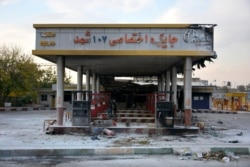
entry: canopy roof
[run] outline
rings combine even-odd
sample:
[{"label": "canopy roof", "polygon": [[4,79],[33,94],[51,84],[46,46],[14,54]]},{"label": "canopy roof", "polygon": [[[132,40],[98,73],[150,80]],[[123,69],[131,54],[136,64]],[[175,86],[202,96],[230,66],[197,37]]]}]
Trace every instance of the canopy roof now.
[{"label": "canopy roof", "polygon": [[182,72],[184,60],[185,57],[192,57],[193,64],[200,68],[205,66],[204,62],[218,57],[213,49],[213,29],[215,25],[199,24],[33,24],[36,31],[36,49],[32,51],[33,55],[40,57],[54,63],[57,63],[57,56],[65,56],[65,66],[70,69],[77,71],[79,65],[83,66],[84,71],[89,70],[100,75],[109,76],[155,76],[159,75],[176,65],[178,72]]}]

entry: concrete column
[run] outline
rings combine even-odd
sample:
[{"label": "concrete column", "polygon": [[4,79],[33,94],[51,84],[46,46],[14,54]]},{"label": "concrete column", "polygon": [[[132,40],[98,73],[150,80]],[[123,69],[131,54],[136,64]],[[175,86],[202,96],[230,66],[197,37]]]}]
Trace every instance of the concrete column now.
[{"label": "concrete column", "polygon": [[57,124],[59,125],[63,125],[64,108],[63,104],[64,102],[64,69],[65,61],[64,57],[60,56],[58,56],[57,59],[57,93],[56,98],[57,114]]},{"label": "concrete column", "polygon": [[186,57],[184,63],[184,115],[185,121],[184,119],[185,125],[186,126],[191,126],[192,108],[192,58],[190,57]]},{"label": "concrete column", "polygon": [[90,91],[90,70],[87,70],[86,73],[86,91]]},{"label": "concrete column", "polygon": [[[166,78],[165,82],[166,80],[165,86],[165,90],[168,92],[170,92],[170,71],[166,71]],[[166,101],[170,101],[170,94],[168,93],[166,97]]]},{"label": "concrete column", "polygon": [[98,74],[96,77],[96,92],[99,93],[100,93],[100,76]]},{"label": "concrete column", "polygon": [[[209,109],[212,109],[213,107],[212,94],[210,94],[209,97]],[[224,99],[223,100],[224,102]]]},{"label": "concrete column", "polygon": [[92,75],[92,93],[96,93],[96,74],[94,72]]},{"label": "concrete column", "polygon": [[72,91],[71,95],[71,99],[74,100],[75,99],[75,95]]},{"label": "concrete column", "polygon": [[171,87],[171,93],[172,91],[171,97],[171,101],[173,101],[174,105],[178,106],[177,105],[177,72],[176,67],[172,67],[172,72]]},{"label": "concrete column", "polygon": [[[83,73],[82,75],[83,71],[83,67],[82,66],[78,66],[77,73],[77,91],[82,91],[82,87]],[[82,93],[78,92],[80,93],[77,93],[77,101],[83,100],[82,99]]]},{"label": "concrete column", "polygon": [[161,76],[162,80],[161,78],[161,89],[162,91],[166,91],[165,86],[165,82],[166,76],[165,78],[165,74],[164,72]]},{"label": "concrete column", "polygon": [[[87,70],[86,73],[86,91],[90,91],[90,70]],[[87,95],[86,100],[88,101],[89,100]]]},{"label": "concrete column", "polygon": [[159,75],[158,78],[158,91],[162,91],[162,85],[161,87],[162,81],[161,75]]}]

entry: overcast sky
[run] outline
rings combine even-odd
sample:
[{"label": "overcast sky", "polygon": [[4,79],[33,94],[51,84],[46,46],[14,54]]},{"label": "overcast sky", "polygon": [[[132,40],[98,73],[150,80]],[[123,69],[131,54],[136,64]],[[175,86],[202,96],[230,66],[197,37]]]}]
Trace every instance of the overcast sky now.
[{"label": "overcast sky", "polygon": [[35,48],[35,30],[32,24],[39,23],[132,23],[161,23],[165,24],[172,23],[189,23],[212,24],[217,24],[215,31],[214,49],[217,53],[218,57],[213,63],[206,63],[207,67],[203,69],[194,71],[193,77],[199,77],[212,83],[220,86],[230,81],[233,87],[240,85],[245,85],[250,83],[250,0],[0,0],[0,45],[13,45],[21,47],[27,54],[31,54],[31,50]]}]

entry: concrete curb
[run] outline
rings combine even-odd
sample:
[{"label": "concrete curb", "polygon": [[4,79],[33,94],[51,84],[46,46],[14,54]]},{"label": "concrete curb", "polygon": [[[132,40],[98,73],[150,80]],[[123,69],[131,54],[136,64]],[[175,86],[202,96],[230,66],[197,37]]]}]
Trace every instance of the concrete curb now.
[{"label": "concrete curb", "polygon": [[241,155],[250,155],[250,146],[249,148],[245,147],[213,147],[212,146],[211,151],[215,152],[213,151],[223,151],[227,150],[236,154]]},{"label": "concrete curb", "polygon": [[234,111],[222,110],[198,110],[194,109],[193,108],[192,113],[207,113],[222,114],[238,114],[238,111]]},{"label": "concrete curb", "polygon": [[[150,148],[130,147],[111,147],[109,148],[91,148],[69,149],[10,149],[12,150],[4,149],[0,149],[0,157],[7,157],[36,156],[34,157],[43,156],[98,156],[107,155],[105,156],[112,155],[156,155],[169,154],[173,154],[175,149],[180,149],[179,147],[177,148],[172,148],[168,147],[164,148],[148,147]],[[207,148],[211,151],[223,151],[228,150],[236,154],[237,155],[250,155],[250,147],[210,147],[212,148]]]},{"label": "concrete curb", "polygon": [[56,110],[56,108],[54,107],[0,107],[0,111],[4,111],[2,112],[7,111],[36,111],[40,110],[38,111],[45,110]]}]

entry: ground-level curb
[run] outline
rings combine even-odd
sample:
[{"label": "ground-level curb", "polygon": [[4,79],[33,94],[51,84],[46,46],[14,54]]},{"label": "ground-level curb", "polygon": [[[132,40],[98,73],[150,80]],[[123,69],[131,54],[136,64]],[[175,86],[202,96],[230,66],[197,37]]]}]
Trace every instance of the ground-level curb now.
[{"label": "ground-level curb", "polygon": [[224,110],[204,110],[194,109],[193,108],[192,113],[208,113],[223,114],[238,114],[238,111],[234,111]]},{"label": "ground-level curb", "polygon": [[141,148],[121,147],[113,147],[109,148],[97,148],[93,149],[89,148],[81,149],[22,149],[4,150],[0,150],[0,157],[8,157],[27,156],[84,156],[105,155],[140,155],[147,154],[145,155],[165,154],[172,154],[173,152],[173,148]]},{"label": "ground-level curb", "polygon": [[[135,147],[111,147],[107,148],[103,147],[105,148],[91,148],[69,149],[10,149],[12,150],[4,149],[0,149],[0,157],[8,157],[29,156],[80,156],[109,155],[156,155],[169,154],[173,154],[175,148],[170,147],[162,148],[151,147],[147,148]],[[249,155],[250,153],[250,148],[246,147],[212,147],[211,146],[210,151],[223,151],[228,150],[238,155]]]},{"label": "ground-level curb", "polygon": [[211,151],[215,152],[216,151],[223,151],[227,150],[236,154],[241,155],[241,154],[245,155],[249,155],[250,153],[250,148],[244,147],[213,147],[212,146]]}]

